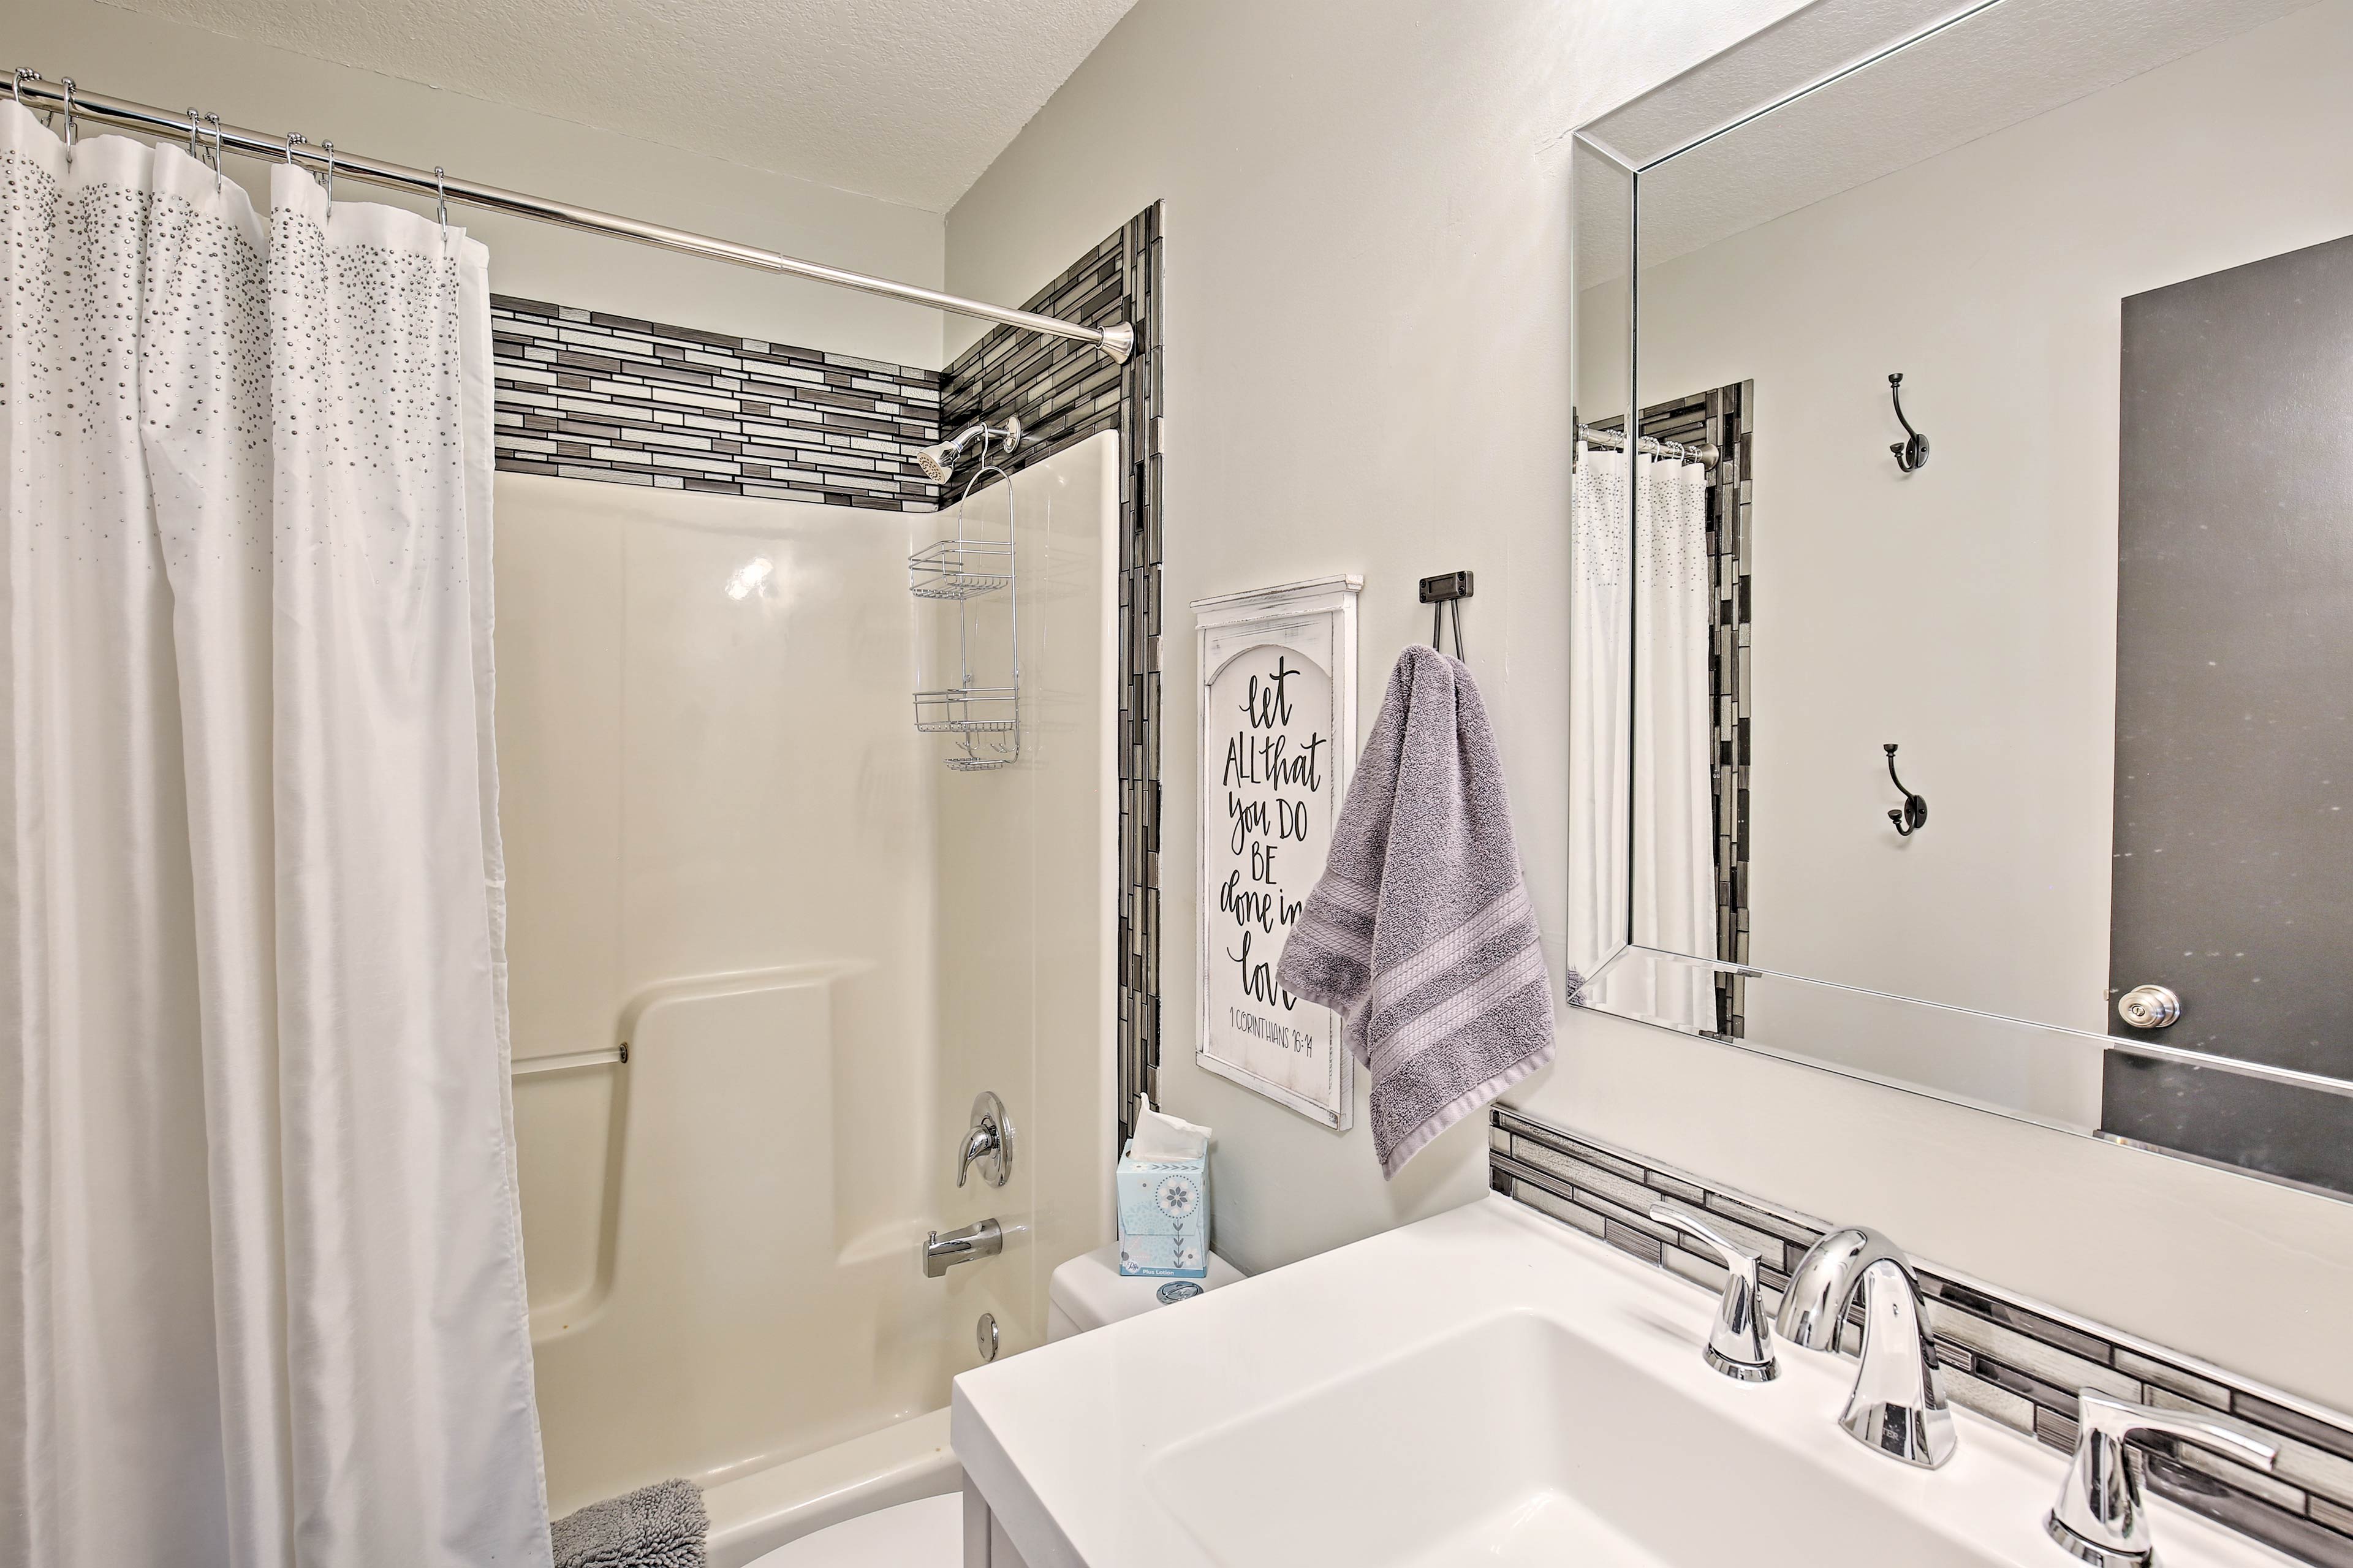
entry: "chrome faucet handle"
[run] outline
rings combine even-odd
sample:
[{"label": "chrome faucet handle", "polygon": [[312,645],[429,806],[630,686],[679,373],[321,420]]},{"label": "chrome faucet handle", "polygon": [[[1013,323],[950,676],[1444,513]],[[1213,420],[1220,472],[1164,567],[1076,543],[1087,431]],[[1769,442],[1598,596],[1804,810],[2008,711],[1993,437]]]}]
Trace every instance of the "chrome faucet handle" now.
[{"label": "chrome faucet handle", "polygon": [[[997,1123],[993,1119],[984,1117],[969,1133],[962,1150],[956,1185],[960,1188],[965,1187],[972,1165],[976,1161],[985,1160],[997,1152],[1000,1147],[1000,1140]],[[985,1178],[990,1173],[985,1169]]]},{"label": "chrome faucet handle", "polygon": [[2232,1422],[2121,1400],[2094,1389],[2081,1389],[2077,1441],[2061,1496],[2044,1521],[2048,1534],[2073,1555],[2096,1568],[2148,1568],[2155,1557],[2143,1492],[2144,1455],[2126,1442],[2135,1432],[2157,1433],[2198,1445],[2264,1471],[2273,1469],[2277,1447]]},{"label": "chrome faucet handle", "polygon": [[993,1092],[984,1091],[976,1096],[971,1107],[969,1130],[962,1146],[956,1185],[963,1189],[974,1166],[977,1163],[983,1180],[991,1187],[1003,1188],[1011,1175],[1014,1130],[1001,1101]]},{"label": "chrome faucet handle", "polygon": [[1922,1468],[1937,1468],[1949,1459],[1958,1442],[1951,1414],[1933,1378],[1933,1352],[1916,1276],[1907,1257],[1884,1235],[1864,1227],[1847,1226],[1831,1231],[1808,1249],[1785,1286],[1776,1326],[1782,1338],[1811,1350],[1836,1352],[1846,1311],[1859,1292],[1863,1301],[1863,1334],[1856,1381],[1839,1424],[1856,1439],[1886,1455]]},{"label": "chrome faucet handle", "polygon": [[1726,1269],[1726,1279],[1704,1355],[1705,1363],[1725,1376],[1746,1383],[1763,1383],[1778,1377],[1778,1368],[1771,1348],[1770,1328],[1758,1310],[1758,1270],[1761,1254],[1739,1244],[1719,1227],[1677,1205],[1662,1203],[1651,1205],[1649,1217],[1698,1238],[1719,1256]]}]

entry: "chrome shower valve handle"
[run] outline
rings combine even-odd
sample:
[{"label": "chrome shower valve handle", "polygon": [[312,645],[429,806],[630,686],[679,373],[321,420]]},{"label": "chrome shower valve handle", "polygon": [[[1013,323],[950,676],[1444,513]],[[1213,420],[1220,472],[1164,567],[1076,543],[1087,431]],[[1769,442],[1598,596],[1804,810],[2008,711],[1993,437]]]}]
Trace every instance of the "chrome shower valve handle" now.
[{"label": "chrome shower valve handle", "polygon": [[2143,1492],[2144,1457],[2126,1441],[2136,1432],[2154,1433],[2195,1444],[2267,1473],[2274,1468],[2277,1447],[2233,1424],[2221,1419],[2124,1401],[2090,1387],[2080,1390],[2077,1442],[2061,1495],[2043,1522],[2050,1536],[2074,1557],[2097,1568],[2148,1568],[2155,1559]]},{"label": "chrome shower valve handle", "polygon": [[1726,1269],[1726,1279],[1704,1355],[1707,1365],[1725,1375],[1746,1383],[1764,1383],[1778,1376],[1778,1368],[1771,1348],[1770,1326],[1759,1311],[1758,1278],[1760,1254],[1739,1244],[1722,1229],[1676,1205],[1655,1204],[1649,1217],[1699,1239],[1720,1257]]},{"label": "chrome shower valve handle", "polygon": [[1012,1174],[1014,1129],[1000,1100],[993,1092],[983,1091],[973,1101],[969,1129],[960,1152],[956,1185],[963,1189],[976,1166],[985,1183],[992,1188],[1002,1188]]}]

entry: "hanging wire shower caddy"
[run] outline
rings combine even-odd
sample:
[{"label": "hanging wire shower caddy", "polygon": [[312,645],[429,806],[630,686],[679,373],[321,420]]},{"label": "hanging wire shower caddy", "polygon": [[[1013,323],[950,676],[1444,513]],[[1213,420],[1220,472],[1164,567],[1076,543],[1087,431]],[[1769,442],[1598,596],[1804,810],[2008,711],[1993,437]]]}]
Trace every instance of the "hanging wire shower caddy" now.
[{"label": "hanging wire shower caddy", "polygon": [[[1017,509],[1011,474],[987,458],[993,441],[1008,456],[1020,439],[1018,425],[1009,421],[1004,428],[979,427],[983,462],[966,479],[955,507],[955,532],[909,557],[909,590],[917,598],[952,602],[956,605],[956,683],[913,693],[915,726],[921,732],[958,736],[961,749],[944,760],[952,772],[980,772],[1004,767],[1019,759],[1018,700],[1020,683],[1018,575],[1014,540]],[[1009,678],[1008,684],[983,684],[976,679],[976,602],[1006,595]],[[1008,505],[1003,539],[976,537],[966,510],[973,488],[992,473],[1001,479]]]}]

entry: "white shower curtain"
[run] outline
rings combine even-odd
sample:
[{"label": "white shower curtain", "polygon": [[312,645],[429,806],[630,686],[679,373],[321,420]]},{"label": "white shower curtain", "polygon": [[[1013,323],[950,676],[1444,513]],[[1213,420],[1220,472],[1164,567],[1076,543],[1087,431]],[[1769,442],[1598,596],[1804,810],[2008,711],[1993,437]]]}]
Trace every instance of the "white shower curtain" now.
[{"label": "white shower curtain", "polygon": [[[1705,470],[1697,464],[1596,448],[1581,449],[1572,491],[1576,559],[1572,584],[1573,949],[1604,958],[1630,935],[1636,946],[1713,958],[1716,941],[1709,659],[1714,600],[1705,529]],[[1608,1005],[1680,1027],[1712,1031],[1716,1026],[1713,976],[1696,966],[1661,964],[1610,975]],[[1635,547],[1627,544],[1630,484]]]},{"label": "white shower curtain", "polygon": [[[1572,484],[1570,763],[1572,773],[1568,963],[1588,978],[1627,942],[1630,844],[1630,709],[1628,687],[1630,630],[1629,460],[1624,452],[1577,444]],[[1614,1007],[1618,993],[1614,978],[1608,995]]]},{"label": "white shower curtain", "polygon": [[[1638,501],[1634,705],[1633,934],[1640,945],[1704,958],[1715,956],[1715,914],[1709,659],[1713,601],[1705,525],[1705,468],[1669,458],[1643,460]],[[1651,1009],[1657,1021],[1707,1031],[1716,1028],[1713,972],[1694,966],[1660,966]]]},{"label": "white shower curtain", "polygon": [[6,508],[0,637],[0,854],[7,860],[0,926],[0,1114],[9,1141],[0,1194],[0,1333],[17,1347],[0,1375],[0,1562],[68,1567],[546,1564],[549,1552],[525,1311],[506,1054],[501,879],[491,742],[489,331],[484,247],[408,213],[325,197],[300,171],[273,169],[269,215],[181,151],[94,136],[69,151],[27,111],[0,102],[1,494]]}]

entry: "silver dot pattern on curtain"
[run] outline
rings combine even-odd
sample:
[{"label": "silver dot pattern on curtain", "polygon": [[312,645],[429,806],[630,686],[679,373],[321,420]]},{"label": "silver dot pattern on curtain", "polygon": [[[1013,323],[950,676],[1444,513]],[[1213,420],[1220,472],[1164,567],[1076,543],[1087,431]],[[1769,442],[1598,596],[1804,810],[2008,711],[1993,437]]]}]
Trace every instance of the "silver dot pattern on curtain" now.
[{"label": "silver dot pattern on curtain", "polygon": [[0,1511],[0,1560],[68,1568],[173,1563],[360,1568],[549,1561],[523,1289],[506,1058],[502,891],[491,724],[491,400],[486,251],[477,241],[400,209],[327,198],[304,173],[271,169],[269,211],[178,148],[86,134],[70,152],[28,111],[0,101],[0,494],[5,503],[0,855],[6,857],[0,1097],[13,1158],[0,1172],[0,1310],[25,1352],[0,1364],[0,1461],[22,1498]]}]

